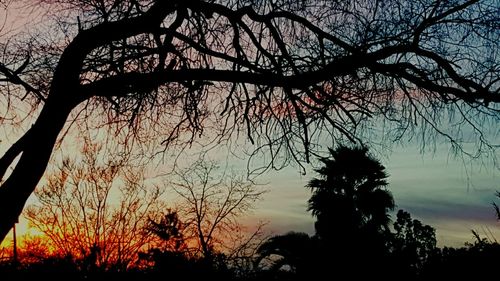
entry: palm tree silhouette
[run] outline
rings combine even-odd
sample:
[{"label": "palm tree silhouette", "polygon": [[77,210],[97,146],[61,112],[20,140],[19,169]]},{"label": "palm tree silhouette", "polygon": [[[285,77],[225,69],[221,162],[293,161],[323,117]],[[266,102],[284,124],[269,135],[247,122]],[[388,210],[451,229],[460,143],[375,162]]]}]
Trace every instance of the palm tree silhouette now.
[{"label": "palm tree silhouette", "polygon": [[319,159],[325,165],[316,171],[320,176],[311,180],[307,186],[312,190],[312,195],[308,202],[308,209],[317,219],[315,224],[316,234],[320,239],[328,239],[335,238],[344,233],[349,236],[360,231],[372,231],[380,233],[389,230],[390,219],[387,211],[394,209],[394,201],[391,193],[385,188],[388,184],[386,180],[388,176],[383,165],[376,159],[369,155],[366,147],[349,148],[343,145],[334,150],[330,148],[330,157]]},{"label": "palm tree silhouette", "polygon": [[[320,159],[324,166],[316,170],[318,177],[312,179],[306,186],[312,190],[312,195],[308,202],[308,208],[316,219],[315,225],[316,233],[312,238],[305,233],[290,232],[286,234],[272,237],[259,247],[256,265],[267,265],[268,272],[276,274],[283,280],[302,280],[307,279],[330,280],[336,276],[349,276],[349,279],[357,280],[366,277],[387,277],[388,267],[387,258],[390,233],[388,212],[394,208],[393,195],[386,189],[388,176],[383,165],[369,154],[366,147],[349,148],[343,145],[335,149],[330,149],[330,157]],[[362,269],[353,271],[352,267]]]},{"label": "palm tree silhouette", "polygon": [[[377,276],[381,277],[386,276],[388,251],[387,240],[391,236],[389,226],[390,218],[388,212],[394,208],[394,201],[391,193],[386,189],[388,176],[383,165],[369,154],[367,147],[358,147],[352,148],[341,146],[336,149],[330,149],[330,157],[320,159],[324,166],[316,170],[319,176],[311,180],[306,186],[312,190],[312,195],[308,202],[308,209],[316,219],[315,226],[316,238],[320,244],[321,263],[318,268],[322,271],[322,275],[328,276],[349,274],[354,279]],[[363,268],[364,269],[353,272],[348,268]]]}]

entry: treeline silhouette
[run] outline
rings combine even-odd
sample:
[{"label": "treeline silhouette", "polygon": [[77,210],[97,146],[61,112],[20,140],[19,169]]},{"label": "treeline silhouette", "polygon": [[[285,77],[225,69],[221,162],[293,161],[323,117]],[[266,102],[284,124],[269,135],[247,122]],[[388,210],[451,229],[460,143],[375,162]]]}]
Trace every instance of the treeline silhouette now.
[{"label": "treeline silhouette", "polygon": [[[500,258],[500,246],[497,242],[482,238],[474,230],[475,241],[458,248],[436,246],[435,229],[413,218],[405,210],[398,210],[396,217],[391,224],[390,212],[395,208],[394,199],[388,189],[387,174],[383,165],[369,153],[367,148],[342,146],[331,150],[328,158],[320,159],[323,165],[317,171],[317,177],[310,180],[307,186],[313,193],[308,201],[308,209],[315,218],[315,234],[311,236],[305,233],[291,232],[270,237],[259,245],[251,256],[232,256],[208,247],[202,254],[191,252],[183,233],[182,219],[175,211],[169,211],[159,220],[151,220],[146,227],[148,232],[162,240],[163,245],[141,252],[134,263],[125,269],[111,266],[101,267],[97,261],[100,254],[100,247],[90,247],[82,257],[45,252],[39,248],[25,249],[25,257],[18,261],[7,260],[0,263],[0,280],[25,280],[36,278],[46,280],[256,280],[358,280],[365,278],[376,280],[392,280],[477,279],[496,275]],[[494,204],[497,214],[499,208]]]}]

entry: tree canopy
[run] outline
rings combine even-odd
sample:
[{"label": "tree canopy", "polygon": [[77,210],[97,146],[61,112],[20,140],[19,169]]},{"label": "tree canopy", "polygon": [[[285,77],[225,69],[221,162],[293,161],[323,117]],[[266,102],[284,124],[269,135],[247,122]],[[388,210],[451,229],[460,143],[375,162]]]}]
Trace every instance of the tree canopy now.
[{"label": "tree canopy", "polygon": [[374,235],[387,230],[389,222],[389,213],[394,207],[393,195],[385,188],[388,184],[386,180],[388,176],[385,171],[385,167],[368,153],[368,149],[363,147],[355,148],[341,146],[336,149],[330,149],[330,158],[320,159],[324,166],[316,170],[320,176],[311,180],[307,185],[312,191],[312,195],[308,202],[308,209],[317,219],[315,225],[317,236],[330,241],[340,241],[348,239],[355,239],[355,235],[364,232]]},{"label": "tree canopy", "polygon": [[[5,236],[21,212],[27,199],[43,175],[55,144],[68,120],[84,122],[92,119],[112,127],[117,132],[129,131],[140,141],[147,141],[148,136],[161,137],[163,147],[192,144],[199,136],[208,136],[218,143],[242,135],[254,145],[255,153],[265,152],[268,167],[277,167],[290,161],[307,162],[311,154],[321,151],[321,142],[329,137],[359,142],[370,121],[382,119],[391,122],[388,135],[396,139],[418,128],[442,135],[457,144],[465,140],[457,128],[461,125],[470,127],[481,144],[489,144],[481,130],[480,117],[498,121],[499,81],[500,8],[497,1],[428,0],[416,1],[392,0],[388,1],[230,0],[138,0],[91,1],[39,0],[25,2],[34,7],[47,7],[47,21],[34,33],[1,30],[0,88],[2,102],[5,106],[3,123],[9,123],[10,117],[28,109],[32,124],[27,126],[23,135],[9,146],[0,160],[0,174],[3,178],[0,190],[0,241]],[[455,112],[459,121],[449,131],[441,117],[448,112]],[[5,176],[12,165],[12,172]]]}]

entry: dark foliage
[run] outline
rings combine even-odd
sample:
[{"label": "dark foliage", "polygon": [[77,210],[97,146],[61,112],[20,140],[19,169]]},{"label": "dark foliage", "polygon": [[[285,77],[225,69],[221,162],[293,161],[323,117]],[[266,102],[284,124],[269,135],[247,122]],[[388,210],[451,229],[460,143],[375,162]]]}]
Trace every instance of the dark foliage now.
[{"label": "dark foliage", "polygon": [[308,208],[317,219],[315,223],[316,235],[323,250],[318,253],[323,257],[322,262],[325,268],[333,268],[340,273],[350,274],[348,268],[355,264],[360,267],[365,268],[366,271],[357,271],[352,274],[364,274],[369,271],[373,275],[382,274],[381,270],[388,268],[386,263],[388,251],[385,240],[389,234],[389,216],[388,212],[394,208],[394,203],[392,195],[386,188],[387,185],[385,167],[376,159],[369,154],[367,147],[358,147],[352,148],[341,146],[336,149],[330,149],[330,157],[321,159],[324,165],[316,171],[320,177],[311,180],[307,185],[312,191]]},{"label": "dark foliage", "polygon": [[399,276],[404,276],[408,279],[415,279],[421,274],[423,269],[431,258],[435,257],[438,252],[436,245],[435,229],[428,225],[424,225],[418,220],[412,219],[410,214],[400,209],[397,214],[397,218],[394,227],[395,232],[392,236],[390,242],[391,260],[395,269],[393,272]]},{"label": "dark foliage", "polygon": [[[148,230],[166,242],[161,246],[140,254],[138,263],[124,271],[98,266],[95,262],[95,249],[90,249],[84,258],[49,256],[27,263],[14,264],[6,262],[0,264],[0,280],[158,280],[239,280],[243,281],[266,280],[363,280],[475,280],[489,278],[497,274],[500,257],[500,244],[482,238],[475,232],[476,241],[459,248],[437,248],[435,230],[412,217],[408,212],[399,209],[391,232],[388,211],[393,207],[392,196],[385,188],[387,184],[385,169],[381,163],[369,155],[367,148],[354,148],[341,147],[331,151],[331,158],[322,160],[325,165],[318,170],[319,178],[312,180],[308,186],[314,191],[309,203],[309,208],[317,219],[316,225],[317,233],[313,236],[297,231],[271,237],[259,246],[252,268],[246,270],[244,275],[238,273],[223,253],[214,252],[208,256],[194,254],[187,249],[183,234],[184,227],[176,212],[169,211],[158,221],[151,220]],[[384,194],[384,196],[368,196],[374,194]],[[336,204],[339,202],[349,202],[349,204]],[[347,218],[342,218],[342,214],[347,214]]]},{"label": "dark foliage", "polygon": [[498,267],[500,259],[500,244],[496,242],[492,242],[485,239],[479,239],[475,242],[464,247],[458,248],[445,247],[434,255],[433,255],[424,269],[421,280],[486,280],[498,277]]},{"label": "dark foliage", "polygon": [[320,176],[311,180],[307,186],[314,192],[308,202],[308,209],[317,219],[315,224],[317,237],[331,240],[340,239],[345,239],[356,232],[372,231],[380,233],[388,229],[389,217],[387,212],[394,208],[394,202],[391,193],[385,189],[387,185],[385,167],[377,160],[368,154],[368,149],[363,147],[357,148],[350,148],[342,146],[335,150],[330,149],[330,157],[322,159],[324,166],[316,171]]}]

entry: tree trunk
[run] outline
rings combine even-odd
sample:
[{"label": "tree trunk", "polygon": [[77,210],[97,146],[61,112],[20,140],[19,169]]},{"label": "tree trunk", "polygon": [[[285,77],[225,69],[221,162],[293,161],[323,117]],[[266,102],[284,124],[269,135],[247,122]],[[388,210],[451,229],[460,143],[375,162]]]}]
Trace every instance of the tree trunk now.
[{"label": "tree trunk", "polygon": [[44,173],[57,138],[65,123],[71,111],[81,102],[92,97],[90,93],[83,94],[81,91],[80,78],[83,62],[89,52],[98,47],[113,41],[144,33],[150,32],[160,25],[165,16],[173,12],[176,7],[169,1],[158,1],[145,13],[137,17],[127,18],[114,22],[106,22],[89,29],[81,31],[65,49],[55,70],[48,98],[38,118],[32,127],[6,153],[0,160],[0,179],[16,157],[21,156],[12,173],[0,187],[0,242],[3,240],[21,213],[28,198],[34,190]]},{"label": "tree trunk", "polygon": [[32,193],[45,171],[54,146],[58,136],[64,125],[72,109],[78,104],[67,99],[61,100],[53,99],[49,99],[42,110],[39,117],[30,130],[23,136],[24,140],[22,152],[21,156],[13,171],[0,188],[0,242],[4,239],[20,215],[28,198]]}]

